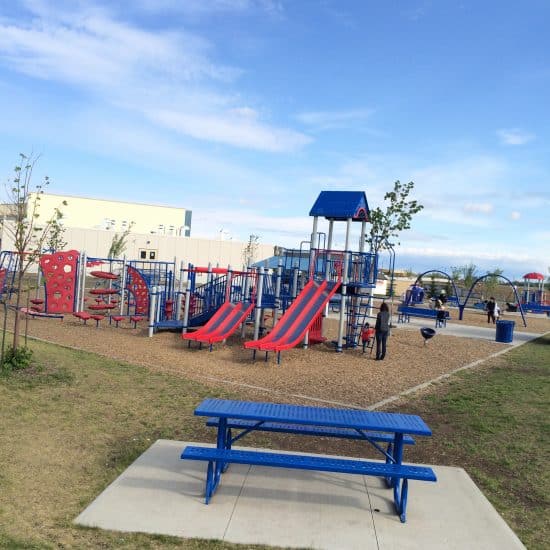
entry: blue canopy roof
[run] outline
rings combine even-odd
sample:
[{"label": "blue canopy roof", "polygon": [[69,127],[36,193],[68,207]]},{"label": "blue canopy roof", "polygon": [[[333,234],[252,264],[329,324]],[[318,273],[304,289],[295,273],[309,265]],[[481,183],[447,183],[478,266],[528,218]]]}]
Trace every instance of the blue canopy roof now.
[{"label": "blue canopy roof", "polygon": [[355,191],[322,191],[310,211],[309,216],[315,216],[324,217],[329,220],[344,221],[350,218],[354,221],[369,221],[370,212],[365,192]]}]

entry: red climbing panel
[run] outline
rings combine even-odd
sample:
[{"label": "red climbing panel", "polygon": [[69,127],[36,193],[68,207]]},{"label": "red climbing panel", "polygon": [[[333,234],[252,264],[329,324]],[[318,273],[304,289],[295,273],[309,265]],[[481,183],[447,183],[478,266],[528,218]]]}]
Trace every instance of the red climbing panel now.
[{"label": "red climbing panel", "polygon": [[92,271],[91,270],[90,275],[97,278],[107,279],[110,280],[114,280],[118,279],[118,275],[117,274],[105,271]]},{"label": "red climbing panel", "polygon": [[3,269],[0,269],[0,293],[1,293],[3,289],[7,271],[5,268],[1,268]]},{"label": "red climbing panel", "polygon": [[149,307],[149,293],[146,281],[138,270],[131,266],[127,266],[127,280],[126,289],[133,295],[135,303],[135,315],[147,315]]},{"label": "red climbing panel", "polygon": [[40,266],[44,275],[46,299],[47,308],[46,313],[65,313],[72,312],[74,308],[74,304],[77,270],[77,265],[79,257],[79,252],[74,250],[63,252],[56,252],[52,254],[45,254],[40,257]]}]

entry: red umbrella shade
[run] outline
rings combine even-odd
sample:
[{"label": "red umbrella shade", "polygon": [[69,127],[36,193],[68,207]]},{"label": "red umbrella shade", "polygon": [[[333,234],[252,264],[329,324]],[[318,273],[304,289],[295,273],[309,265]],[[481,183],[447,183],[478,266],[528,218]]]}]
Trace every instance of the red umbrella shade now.
[{"label": "red umbrella shade", "polygon": [[523,279],[530,280],[544,280],[544,275],[539,273],[533,272],[529,273],[528,273],[523,276]]}]

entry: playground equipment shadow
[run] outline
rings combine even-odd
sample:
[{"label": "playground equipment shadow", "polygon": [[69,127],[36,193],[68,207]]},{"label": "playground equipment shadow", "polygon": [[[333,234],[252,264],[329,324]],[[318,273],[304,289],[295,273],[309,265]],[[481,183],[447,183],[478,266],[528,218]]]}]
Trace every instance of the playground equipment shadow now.
[{"label": "playground equipment shadow", "polygon": [[78,524],[112,530],[215,539],[236,543],[274,545],[291,548],[340,549],[359,550],[395,548],[452,549],[477,548],[507,550],[524,548],[521,542],[475,485],[463,469],[451,467],[434,467],[439,481],[434,484],[411,482],[407,523],[401,524],[393,509],[393,503],[381,479],[320,472],[290,470],[232,465],[208,507],[203,500],[205,469],[203,464],[179,460],[181,451],[189,442],[158,440],[97,497],[74,521]]}]

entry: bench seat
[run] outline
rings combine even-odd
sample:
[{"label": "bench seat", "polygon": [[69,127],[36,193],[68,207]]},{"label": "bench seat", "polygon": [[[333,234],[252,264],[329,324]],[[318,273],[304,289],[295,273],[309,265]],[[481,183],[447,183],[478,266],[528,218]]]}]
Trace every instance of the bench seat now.
[{"label": "bench seat", "polygon": [[[393,434],[367,431],[361,434],[355,430],[348,428],[335,428],[320,426],[303,425],[286,423],[264,422],[260,424],[254,421],[235,419],[229,419],[226,426],[231,429],[237,429],[295,434],[328,437],[334,437],[351,439],[364,440],[365,436],[374,441],[391,444],[394,440]],[[207,420],[206,425],[210,427],[219,427],[219,418],[211,418]],[[403,435],[403,443],[411,445],[415,444],[414,438],[409,435]]]},{"label": "bench seat", "polygon": [[[292,454],[273,453],[251,450],[220,449],[212,447],[188,446],[182,451],[181,458],[189,460],[207,461],[208,465],[205,496],[205,502],[208,504],[219,483],[222,471],[225,465],[232,463],[272,467],[319,471],[375,476],[394,480],[394,500],[398,514],[403,523],[406,519],[406,508],[409,479],[434,482],[438,479],[432,469],[428,467],[378,462],[363,460]],[[403,480],[400,493],[398,480]]]},{"label": "bench seat", "polygon": [[409,322],[411,316],[415,317],[424,318],[430,318],[436,320],[436,328],[440,323],[444,326],[446,326],[446,321],[450,319],[450,315],[448,311],[444,311],[444,319],[438,319],[438,311],[436,310],[422,308],[418,308],[409,306],[399,306],[397,310],[398,312],[398,323],[402,323]]}]

